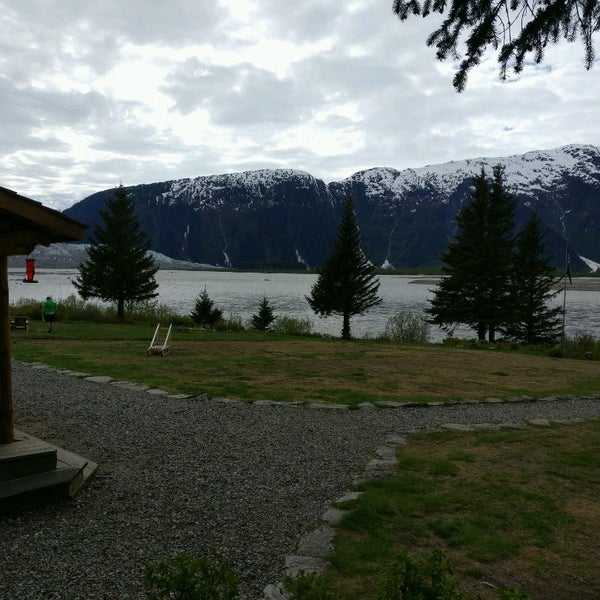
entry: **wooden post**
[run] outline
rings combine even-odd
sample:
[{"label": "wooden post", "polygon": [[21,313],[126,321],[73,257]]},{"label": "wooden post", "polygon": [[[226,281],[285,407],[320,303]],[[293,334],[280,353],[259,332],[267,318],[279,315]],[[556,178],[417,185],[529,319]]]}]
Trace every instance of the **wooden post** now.
[{"label": "wooden post", "polygon": [[9,302],[9,291],[8,280],[7,257],[0,255],[0,444],[7,444],[14,440],[12,384],[12,371],[10,347]]}]

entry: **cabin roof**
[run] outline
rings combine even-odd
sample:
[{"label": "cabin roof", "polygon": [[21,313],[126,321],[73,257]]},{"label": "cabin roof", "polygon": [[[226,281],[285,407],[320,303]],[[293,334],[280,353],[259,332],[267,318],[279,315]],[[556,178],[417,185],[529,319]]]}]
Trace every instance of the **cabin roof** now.
[{"label": "cabin roof", "polygon": [[0,187],[0,255],[6,256],[13,255],[29,254],[37,244],[46,245],[58,242],[69,242],[81,240],[84,235],[87,225],[74,220],[58,211],[45,207],[41,203],[20,195],[13,191],[6,188]]}]

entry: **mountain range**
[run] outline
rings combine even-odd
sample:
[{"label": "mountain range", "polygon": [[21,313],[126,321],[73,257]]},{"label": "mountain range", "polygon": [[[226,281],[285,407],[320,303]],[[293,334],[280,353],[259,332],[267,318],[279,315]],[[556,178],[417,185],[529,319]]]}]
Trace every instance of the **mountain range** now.
[{"label": "mountain range", "polygon": [[[517,199],[517,229],[522,229],[531,210],[536,210],[546,231],[546,241],[549,255],[556,266],[564,266],[565,253],[568,248],[573,270],[595,270],[600,264],[600,148],[589,145],[570,145],[555,149],[505,157],[468,159],[414,169],[373,168],[358,172],[339,182],[326,183],[303,171],[288,169],[263,170],[207,176],[126,187],[141,224],[151,238],[153,250],[180,261],[243,269],[307,269],[319,267],[331,252],[345,199],[349,194],[353,198],[364,249],[369,259],[379,268],[422,269],[439,265],[439,256],[456,232],[456,212],[469,197],[473,176],[484,170],[491,178],[493,166],[504,166],[506,187]],[[90,225],[88,236],[100,219],[99,212],[114,189],[96,192],[63,212],[69,216]]]}]

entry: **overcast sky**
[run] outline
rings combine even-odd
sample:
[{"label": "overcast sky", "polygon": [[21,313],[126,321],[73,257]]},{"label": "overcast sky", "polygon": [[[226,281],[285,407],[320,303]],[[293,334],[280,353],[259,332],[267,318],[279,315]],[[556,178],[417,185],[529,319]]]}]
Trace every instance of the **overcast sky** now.
[{"label": "overcast sky", "polygon": [[94,192],[111,187],[263,168],[291,168],[304,170],[328,182],[342,179],[362,169],[380,166],[402,169],[480,156],[495,157],[575,143],[600,145],[600,65],[586,72],[582,43],[562,43],[548,52],[542,66],[528,65],[521,75],[500,83],[494,56],[472,73],[466,91],[457,95],[452,86],[454,64],[438,62],[425,40],[435,21],[418,17],[403,24],[393,15],[390,0],[0,0],[0,184],[61,211]]}]

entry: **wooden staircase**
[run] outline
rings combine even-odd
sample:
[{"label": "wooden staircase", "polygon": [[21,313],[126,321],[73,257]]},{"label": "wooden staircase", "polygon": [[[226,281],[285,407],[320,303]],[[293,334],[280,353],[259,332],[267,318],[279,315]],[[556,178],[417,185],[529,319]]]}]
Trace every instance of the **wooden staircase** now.
[{"label": "wooden staircase", "polygon": [[97,469],[97,464],[27,434],[15,431],[15,442],[0,445],[0,514],[14,513],[51,503],[61,502],[70,499],[80,492]]}]

